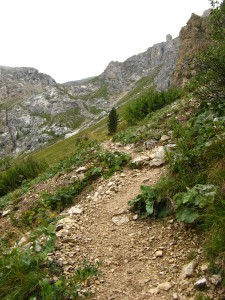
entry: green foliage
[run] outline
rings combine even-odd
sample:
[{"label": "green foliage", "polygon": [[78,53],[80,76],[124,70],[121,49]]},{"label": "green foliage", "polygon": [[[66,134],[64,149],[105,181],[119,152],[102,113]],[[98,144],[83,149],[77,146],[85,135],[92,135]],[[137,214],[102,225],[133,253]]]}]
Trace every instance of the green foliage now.
[{"label": "green foliage", "polygon": [[3,171],[9,168],[10,167],[10,163],[12,158],[11,158],[7,156],[6,157],[0,158],[0,171]]},{"label": "green foliage", "polygon": [[195,82],[198,82],[198,87],[195,93],[200,100],[201,98],[201,106],[211,109],[216,110],[222,115],[225,109],[225,95],[224,91],[225,83],[225,38],[224,40],[225,32],[225,3],[223,0],[219,6],[217,5],[217,1],[212,0],[211,3],[214,8],[210,18],[211,24],[211,30],[212,38],[210,46],[206,51],[200,54],[197,61],[198,71],[198,75]]},{"label": "green foliage", "polygon": [[200,292],[201,293],[197,293],[195,296],[195,300],[213,300],[213,299],[204,294]]},{"label": "green foliage", "polygon": [[0,257],[0,269],[1,273],[0,286],[0,295],[1,299],[5,299],[20,300],[28,299],[34,292],[39,290],[39,282],[42,278],[43,274],[45,277],[45,271],[39,267],[39,257],[31,254],[31,251],[20,252],[19,249],[14,249],[13,251]]},{"label": "green foliage", "polygon": [[140,140],[140,136],[137,134],[136,133],[138,129],[138,126],[130,126],[125,130],[124,130],[113,136],[113,141],[115,142],[119,142],[126,145],[126,144],[133,143],[134,143]]},{"label": "green foliage", "polygon": [[99,157],[99,159],[100,163],[104,169],[104,171],[103,175],[107,178],[114,174],[115,172],[120,170],[130,161],[130,157],[126,154],[116,151],[112,153],[112,152],[105,150]]},{"label": "green foliage", "polygon": [[[88,172],[88,176],[82,180],[77,180],[73,183],[65,187],[60,188],[55,190],[54,193],[50,193],[44,192],[42,195],[41,199],[34,204],[32,208],[30,208],[22,213],[19,219],[14,220],[14,216],[11,216],[12,222],[14,222],[17,227],[27,227],[32,228],[38,225],[47,223],[45,221],[52,222],[55,218],[56,214],[62,211],[66,208],[76,202],[76,198],[84,189],[84,188],[90,185],[92,180],[96,179],[96,174],[94,173]],[[100,176],[100,174],[97,175]]]},{"label": "green foliage", "polygon": [[141,194],[139,194],[136,198],[131,201],[127,203],[131,206],[131,210],[139,214],[143,218],[150,217],[148,216],[161,217],[165,217],[168,213],[170,209],[170,203],[166,198],[162,198],[158,197],[158,186],[150,187],[152,186],[141,186]]},{"label": "green foliage", "polygon": [[125,113],[125,120],[130,124],[134,124],[146,117],[149,113],[153,112],[173,102],[179,98],[181,97],[181,91],[180,89],[170,88],[168,91],[162,92],[153,91],[153,90],[149,92],[149,91],[143,94],[139,97],[128,107],[126,112]]},{"label": "green foliage", "polygon": [[225,275],[225,229],[224,225],[225,219],[225,199],[223,191],[221,191],[221,194],[217,195],[213,205],[212,205],[207,209],[205,214],[204,223],[205,227],[208,232],[206,244],[206,252],[212,263],[216,268],[221,270],[224,277]]},{"label": "green foliage", "polygon": [[198,180],[202,183],[206,182],[206,178],[207,174],[203,171],[214,161],[223,157],[225,153],[225,143],[223,138],[224,124],[224,117],[219,117],[211,112],[205,112],[196,116],[195,116],[188,122],[184,125],[179,125],[181,124],[174,125],[174,137],[176,140],[177,145],[176,150],[172,153],[168,157],[171,170],[173,173],[177,173],[181,176],[186,177],[188,173],[193,179],[191,186],[195,185],[196,178],[199,174]]},{"label": "green foliage", "polygon": [[65,187],[62,188],[56,191],[57,192],[53,194],[45,193],[43,196],[43,204],[50,210],[59,212],[61,211],[70,205],[73,204],[75,196],[79,194],[83,189],[85,185],[85,181],[76,181],[73,186]]},{"label": "green foliage", "polygon": [[67,279],[66,277],[61,275],[61,270],[48,260],[48,254],[54,250],[55,234],[55,230],[54,226],[50,224],[48,227],[40,227],[31,235],[30,242],[31,247],[17,248],[16,246],[13,250],[5,249],[3,254],[0,257],[0,298],[3,300],[16,300],[33,299],[42,300],[81,299],[78,292],[84,282],[91,277],[100,275],[97,266],[98,265],[92,266],[85,261],[83,267],[77,269],[71,277]]},{"label": "green foliage", "polygon": [[110,112],[108,118],[108,131],[109,135],[111,135],[115,133],[117,129],[118,123],[118,116],[115,108],[113,107]]},{"label": "green foliage", "polygon": [[194,188],[188,189],[187,187],[187,192],[179,193],[174,196],[175,207],[176,217],[178,221],[180,221],[188,223],[192,223],[198,219],[199,217],[200,212],[202,209],[207,207],[214,202],[215,197],[216,193],[216,187],[213,185],[202,185],[198,184],[193,187]]},{"label": "green foliage", "polygon": [[31,157],[25,160],[24,160],[8,169],[2,174],[0,174],[0,196],[3,196],[19,187],[26,180],[34,178],[39,174],[44,171],[47,167],[47,163],[43,162],[40,162],[34,161]]},{"label": "green foliage", "polygon": [[[53,231],[52,226],[48,228],[39,228],[37,232],[32,234],[31,243],[31,247],[24,249],[17,248],[17,247],[12,250],[5,250],[3,254],[0,257],[0,271],[1,275],[0,280],[0,299],[17,299],[21,300],[25,299],[29,299],[32,295],[40,293],[40,288],[39,283],[42,279],[42,278],[47,276],[48,272],[46,267],[47,265],[47,254],[53,250],[55,235]],[[40,235],[45,242],[40,243],[38,253],[36,250],[37,241],[40,237]]]},{"label": "green foliage", "polygon": [[[84,282],[91,276],[97,276],[101,273],[96,269],[98,268],[94,267],[91,265],[85,260],[84,259],[83,266],[81,267],[76,269],[73,275],[73,280],[76,282]],[[97,261],[96,266],[99,266],[99,264]]]},{"label": "green foliage", "polygon": [[143,192],[136,197],[136,198],[129,202],[128,203],[131,207],[132,205],[132,210],[140,214],[143,218],[153,215],[154,211],[154,205],[156,201],[156,195],[154,189],[149,186],[141,186],[141,192]]}]

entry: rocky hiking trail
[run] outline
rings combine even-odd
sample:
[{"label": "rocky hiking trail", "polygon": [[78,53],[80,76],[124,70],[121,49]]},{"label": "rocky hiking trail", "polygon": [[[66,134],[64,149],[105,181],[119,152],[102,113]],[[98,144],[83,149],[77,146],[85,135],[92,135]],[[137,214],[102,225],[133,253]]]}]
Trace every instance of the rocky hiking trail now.
[{"label": "rocky hiking trail", "polygon": [[[193,229],[186,229],[182,224],[176,222],[172,217],[161,220],[142,220],[136,215],[130,212],[128,202],[140,193],[140,185],[151,185],[157,182],[166,170],[163,161],[159,164],[159,157],[151,156],[154,152],[146,150],[141,153],[137,152],[131,147],[125,147],[107,142],[103,146],[111,151],[123,151],[131,155],[133,160],[143,163],[142,169],[125,169],[115,174],[108,180],[100,179],[94,189],[83,197],[77,205],[70,208],[62,213],[62,218],[57,225],[57,232],[56,251],[50,255],[49,260],[56,260],[63,268],[64,274],[69,276],[79,266],[86,260],[91,263],[100,262],[101,275],[91,284],[86,286],[81,292],[89,291],[93,292],[93,299],[100,300],[177,299],[193,299],[196,292],[194,283],[203,276],[208,267],[202,260],[202,254],[201,242]],[[159,167],[149,165],[155,158]],[[162,160],[162,148],[157,147],[160,153]]]}]

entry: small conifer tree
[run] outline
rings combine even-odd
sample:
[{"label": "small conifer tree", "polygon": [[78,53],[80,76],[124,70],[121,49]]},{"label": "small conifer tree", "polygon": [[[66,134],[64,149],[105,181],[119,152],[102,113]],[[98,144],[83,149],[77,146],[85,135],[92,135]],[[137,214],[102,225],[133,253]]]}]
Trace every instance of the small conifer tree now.
[{"label": "small conifer tree", "polygon": [[110,112],[108,118],[108,131],[109,135],[111,135],[116,132],[118,124],[118,116],[115,108],[113,107]]}]

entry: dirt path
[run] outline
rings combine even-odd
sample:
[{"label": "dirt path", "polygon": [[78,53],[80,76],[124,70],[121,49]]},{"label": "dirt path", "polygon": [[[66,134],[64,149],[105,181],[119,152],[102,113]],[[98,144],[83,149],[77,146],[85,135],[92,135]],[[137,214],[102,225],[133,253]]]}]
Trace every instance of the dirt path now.
[{"label": "dirt path", "polygon": [[102,274],[87,290],[91,290],[94,295],[93,299],[103,300],[174,299],[193,299],[193,285],[191,279],[186,283],[180,280],[181,267],[187,262],[188,255],[198,257],[201,253],[200,247],[196,251],[197,239],[194,232],[184,230],[183,226],[170,218],[162,221],[146,220],[140,220],[129,211],[127,202],[139,194],[141,185],[151,185],[158,181],[165,170],[165,167],[155,168],[146,167],[141,170],[132,170],[128,169],[115,175],[108,180],[100,181],[95,190],[91,191],[79,204],[80,212],[76,212],[71,209],[65,214],[63,219],[59,222],[63,228],[57,232],[57,250],[52,257],[63,267],[65,275],[71,274],[76,267],[82,263],[84,259],[90,262],[100,261]]}]

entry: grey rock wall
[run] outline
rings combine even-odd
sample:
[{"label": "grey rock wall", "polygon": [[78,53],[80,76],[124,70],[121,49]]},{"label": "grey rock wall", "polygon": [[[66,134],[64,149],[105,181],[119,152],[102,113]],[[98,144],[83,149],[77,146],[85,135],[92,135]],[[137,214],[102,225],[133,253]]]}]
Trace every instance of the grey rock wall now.
[{"label": "grey rock wall", "polygon": [[111,62],[100,76],[101,79],[108,84],[111,92],[118,93],[125,92],[131,90],[134,86],[135,82],[143,77],[152,75],[154,78],[153,85],[159,90],[163,90],[167,89],[169,85],[172,78],[173,71],[175,70],[176,62],[179,46],[179,38],[172,39],[171,35],[167,35],[167,41],[157,44],[152,47],[148,48],[146,52],[135,55],[129,58],[123,62]]}]

